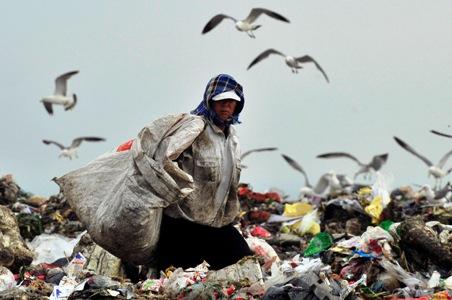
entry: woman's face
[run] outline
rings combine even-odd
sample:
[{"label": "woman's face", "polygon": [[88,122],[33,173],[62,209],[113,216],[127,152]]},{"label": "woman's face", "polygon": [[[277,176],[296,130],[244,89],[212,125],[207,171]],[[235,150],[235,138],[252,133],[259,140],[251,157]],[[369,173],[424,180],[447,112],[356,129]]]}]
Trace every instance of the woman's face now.
[{"label": "woman's face", "polygon": [[212,101],[213,103],[213,109],[219,118],[223,121],[225,121],[231,119],[237,105],[237,101],[236,100],[228,99],[223,99],[225,100]]}]

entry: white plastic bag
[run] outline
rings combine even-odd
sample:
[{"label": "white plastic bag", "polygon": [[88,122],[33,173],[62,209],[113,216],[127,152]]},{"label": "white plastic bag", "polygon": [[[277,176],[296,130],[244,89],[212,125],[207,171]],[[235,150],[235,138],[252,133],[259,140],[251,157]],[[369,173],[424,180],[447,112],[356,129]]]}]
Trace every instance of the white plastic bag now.
[{"label": "white plastic bag", "polygon": [[4,291],[5,290],[14,288],[16,286],[16,282],[13,274],[10,270],[3,266],[0,266],[0,291]]},{"label": "white plastic bag", "polygon": [[60,234],[47,234],[45,233],[35,237],[28,245],[33,251],[36,255],[35,259],[33,260],[32,264],[35,265],[42,263],[51,263],[60,258],[66,257],[70,257],[76,244],[77,244],[81,237],[84,232],[72,239],[67,237]]}]

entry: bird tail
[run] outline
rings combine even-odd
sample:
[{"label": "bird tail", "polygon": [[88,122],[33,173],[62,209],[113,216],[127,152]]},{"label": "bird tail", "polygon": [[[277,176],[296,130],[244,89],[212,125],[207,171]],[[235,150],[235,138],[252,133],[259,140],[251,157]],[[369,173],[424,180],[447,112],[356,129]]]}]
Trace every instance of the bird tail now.
[{"label": "bird tail", "polygon": [[252,30],[256,30],[262,26],[263,25],[253,25]]},{"label": "bird tail", "polygon": [[76,94],[73,94],[73,103],[64,109],[66,110],[66,111],[71,109],[75,106],[77,102],[77,98]]}]

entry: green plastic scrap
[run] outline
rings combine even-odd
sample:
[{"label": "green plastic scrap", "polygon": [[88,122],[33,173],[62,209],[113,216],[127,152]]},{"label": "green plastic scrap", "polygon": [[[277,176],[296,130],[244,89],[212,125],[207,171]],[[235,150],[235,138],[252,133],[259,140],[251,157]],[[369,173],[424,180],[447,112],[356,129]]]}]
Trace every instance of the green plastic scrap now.
[{"label": "green plastic scrap", "polygon": [[333,237],[327,232],[320,232],[311,239],[308,246],[304,252],[304,256],[307,257],[316,255],[326,250],[333,245]]},{"label": "green plastic scrap", "polygon": [[389,220],[386,220],[382,221],[379,225],[379,227],[383,228],[384,230],[389,231],[390,226],[394,223],[393,221]]}]

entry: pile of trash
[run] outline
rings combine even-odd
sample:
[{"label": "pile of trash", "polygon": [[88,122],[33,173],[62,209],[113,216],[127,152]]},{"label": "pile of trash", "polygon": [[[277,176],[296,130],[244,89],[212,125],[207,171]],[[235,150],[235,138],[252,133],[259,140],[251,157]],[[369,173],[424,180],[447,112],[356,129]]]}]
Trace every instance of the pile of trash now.
[{"label": "pile of trash", "polygon": [[389,192],[381,175],[371,186],[357,186],[347,191],[322,196],[314,195],[303,195],[293,201],[276,190],[263,193],[255,192],[249,184],[240,184],[238,191],[242,210],[235,224],[255,254],[221,270],[210,270],[206,262],[188,269],[170,268],[159,273],[151,266],[139,266],[139,279],[128,277],[126,267],[121,260],[94,243],[82,224],[61,194],[46,198],[24,192],[14,181],[11,175],[0,177],[0,299],[81,299],[103,297],[114,299],[336,299],[452,299],[452,190],[447,189],[443,196],[432,195],[425,186],[417,191],[410,187],[402,187]]}]

